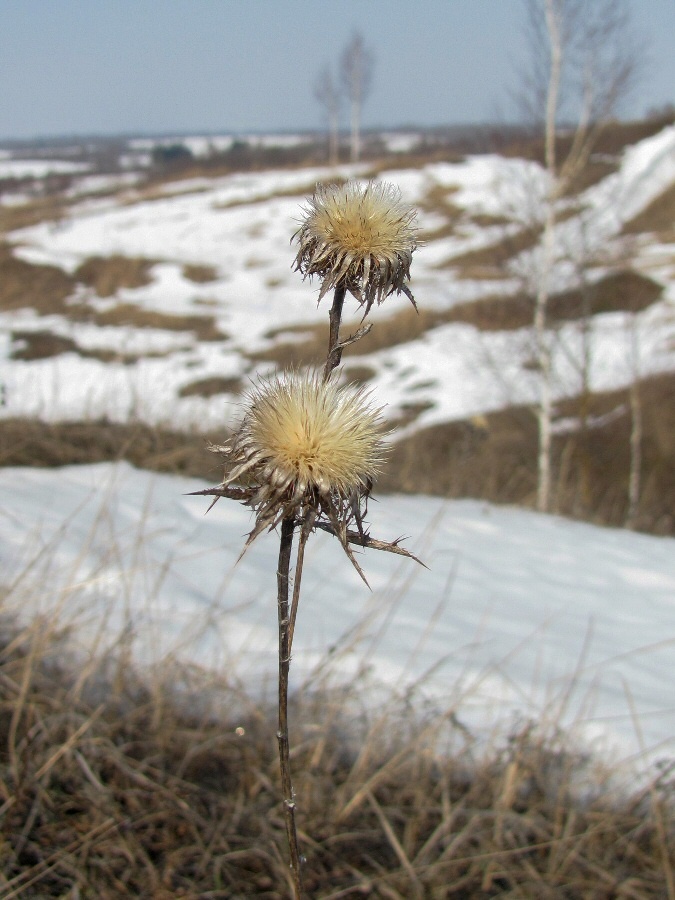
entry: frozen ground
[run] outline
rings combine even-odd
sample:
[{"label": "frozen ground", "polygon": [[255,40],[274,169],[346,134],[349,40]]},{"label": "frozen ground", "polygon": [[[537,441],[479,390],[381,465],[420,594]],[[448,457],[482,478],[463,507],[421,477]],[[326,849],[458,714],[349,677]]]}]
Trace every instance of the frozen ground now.
[{"label": "frozen ground", "polygon": [[[361,561],[373,590],[365,588],[334,539],[316,534],[309,543],[292,668],[292,685],[313,684],[312,672],[329,658],[338,678],[367,668],[375,697],[378,684],[408,696],[412,705],[426,697],[442,709],[453,708],[459,720],[479,736],[530,718],[559,724],[580,740],[631,764],[674,757],[675,751],[675,702],[671,683],[675,662],[675,541],[566,521],[555,517],[472,501],[444,502],[430,498],[386,497],[371,506],[372,534],[389,540],[407,534],[406,546],[424,559],[429,569],[391,555],[369,551]],[[0,468],[0,567],[5,585],[14,585],[8,603],[24,615],[59,613],[85,647],[112,645],[122,635],[133,636],[136,658],[145,662],[172,655],[209,667],[221,666],[253,690],[274,680],[276,668],[276,535],[263,535],[235,565],[251,522],[249,512],[233,502],[221,501],[205,516],[208,498],[185,495],[205,485],[197,481],[139,471],[124,463],[50,470]]]}]

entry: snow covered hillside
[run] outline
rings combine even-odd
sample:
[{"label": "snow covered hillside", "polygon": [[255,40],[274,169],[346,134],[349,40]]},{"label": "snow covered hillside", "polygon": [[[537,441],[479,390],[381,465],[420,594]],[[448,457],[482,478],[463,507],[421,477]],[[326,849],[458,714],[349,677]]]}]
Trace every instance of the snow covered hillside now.
[{"label": "snow covered hillside", "polygon": [[[291,271],[291,242],[305,198],[317,182],[350,176],[369,177],[368,166],[358,168],[281,170],[166,182],[151,191],[133,186],[115,194],[71,202],[59,217],[8,233],[15,260],[61,275],[59,302],[46,309],[31,293],[0,311],[0,353],[5,391],[4,417],[28,416],[54,421],[94,418],[199,428],[222,427],[232,409],[232,399],[249,376],[275,366],[275,346],[307,343],[316,324],[325,322],[326,307],[316,308],[316,288]],[[393,420],[406,412],[409,430],[534,401],[537,375],[532,369],[532,336],[530,327],[485,328],[452,319],[453,307],[488,296],[508,299],[537,260],[537,246],[515,250],[500,272],[484,278],[478,267],[460,263],[496,244],[517,243],[524,227],[536,220],[545,185],[544,171],[534,162],[491,155],[468,157],[459,163],[431,163],[415,169],[389,169],[378,176],[399,186],[406,200],[417,206],[425,240],[412,266],[412,286],[422,311],[442,317],[421,334],[370,351],[365,342],[354,347],[347,361],[363,370]],[[655,283],[659,298],[637,313],[618,309],[593,315],[590,390],[603,391],[628,385],[636,377],[675,370],[675,250],[655,237],[630,238],[622,229],[675,183],[675,125],[623,151],[617,170],[561,206],[560,245],[553,289],[561,292],[579,286],[576,265],[581,257],[594,280],[626,264]],[[556,398],[578,394],[580,379],[576,350],[580,339],[577,321],[561,321],[554,362]],[[143,260],[143,278],[105,288],[85,275],[87,265],[100,260]],[[392,298],[372,316],[375,325],[401,312],[406,301]],[[639,361],[630,350],[639,335]]]},{"label": "snow covered hillside", "polygon": [[[371,550],[360,559],[373,590],[369,593],[333,538],[321,532],[310,539],[292,665],[292,686],[315,684],[314,672],[328,661],[338,679],[366,669],[373,703],[386,687],[415,704],[430,700],[438,710],[454,709],[457,719],[479,739],[529,719],[563,727],[580,740],[630,763],[672,758],[675,748],[675,708],[671,683],[675,659],[675,540],[569,522],[555,517],[481,503],[391,496],[371,505],[372,535],[390,540],[405,533],[407,544],[430,568]],[[0,564],[5,585],[13,585],[5,606],[25,617],[39,612],[72,624],[80,646],[112,646],[122,636],[133,642],[136,659],[145,662],[171,656],[222,669],[254,691],[274,682],[276,670],[276,534],[261,537],[236,565],[251,519],[240,505],[221,500],[206,517],[207,498],[185,495],[204,486],[202,482],[140,471],[125,463],[49,470],[0,468]]]}]

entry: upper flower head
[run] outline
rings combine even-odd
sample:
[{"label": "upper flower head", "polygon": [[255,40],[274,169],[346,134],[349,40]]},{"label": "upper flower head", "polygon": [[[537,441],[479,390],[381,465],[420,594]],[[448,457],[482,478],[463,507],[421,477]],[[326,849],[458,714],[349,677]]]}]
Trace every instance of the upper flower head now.
[{"label": "upper flower head", "polygon": [[364,187],[353,181],[343,185],[318,186],[305,211],[305,218],[295,237],[300,244],[294,267],[306,276],[318,275],[322,279],[319,300],[331,289],[342,285],[352,293],[368,313],[375,300],[380,303],[393,292],[403,292],[415,306],[414,297],[404,281],[409,280],[412,255],[417,246],[416,212],[402,201],[399,190],[391,184],[371,182]]},{"label": "upper flower head", "polygon": [[380,410],[371,407],[363,390],[339,386],[333,381],[323,382],[318,375],[287,373],[264,382],[254,389],[246,401],[243,419],[230,444],[212,448],[225,454],[226,468],[222,488],[234,486],[241,500],[256,510],[256,524],[248,543],[263,530],[302,509],[325,514],[336,530],[344,530],[381,466],[383,451]]}]

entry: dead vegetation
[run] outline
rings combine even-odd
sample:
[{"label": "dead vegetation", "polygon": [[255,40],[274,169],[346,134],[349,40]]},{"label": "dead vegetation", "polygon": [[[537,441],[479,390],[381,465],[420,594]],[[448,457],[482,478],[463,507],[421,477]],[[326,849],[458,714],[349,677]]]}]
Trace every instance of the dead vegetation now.
[{"label": "dead vegetation", "polygon": [[142,258],[134,258],[117,255],[106,257],[96,256],[87,258],[76,270],[74,276],[77,281],[94,289],[98,296],[104,298],[114,296],[120,290],[126,288],[130,289],[142,287],[150,284],[152,280],[150,271],[155,261]]},{"label": "dead vegetation", "polygon": [[65,353],[74,353],[84,358],[96,359],[104,363],[113,362],[129,365],[138,361],[138,356],[105,349],[93,350],[83,348],[72,339],[46,330],[27,331],[15,330],[10,333],[12,348],[9,358],[27,361],[50,358]]},{"label": "dead vegetation", "polygon": [[672,184],[652,201],[636,216],[624,225],[623,232],[627,234],[655,233],[664,241],[675,242],[675,184]]},{"label": "dead vegetation", "polygon": [[452,256],[437,264],[436,268],[440,270],[447,269],[457,269],[460,277],[467,277],[467,272],[472,273],[471,278],[482,277],[504,277],[504,266],[506,262],[521,253],[534,247],[540,239],[542,231],[538,228],[521,228],[520,230],[503,236],[496,242]]},{"label": "dead vegetation", "polygon": [[[289,892],[273,713],[231,684],[199,670],[172,665],[145,681],[120,659],[92,660],[83,668],[68,665],[68,649],[45,620],[20,631],[5,618],[0,641],[0,892],[3,899],[80,897],[84,900],[115,900],[120,897],[168,898],[284,898]],[[623,793],[610,787],[610,775],[569,746],[555,728],[546,733],[527,723],[478,753],[461,721],[461,709],[417,711],[392,705],[371,714],[349,715],[363,687],[357,682],[341,691],[307,690],[293,701],[292,718],[298,737],[293,762],[307,896],[325,898],[487,898],[500,896],[602,900],[672,897],[675,837],[671,768],[665,767],[653,784]]]},{"label": "dead vegetation", "polygon": [[209,283],[217,280],[218,274],[215,267],[206,265],[190,264],[183,265],[183,277],[188,280],[198,284]]},{"label": "dead vegetation", "polygon": [[16,257],[8,245],[0,244],[0,311],[10,311],[26,308],[34,309],[39,315],[67,314],[67,301],[74,291],[76,284],[75,280],[59,267],[48,265],[34,265]]},{"label": "dead vegetation", "polygon": [[[673,122],[672,113],[631,122],[611,121],[605,124],[594,145],[592,155],[575,180],[569,185],[568,192],[571,195],[578,193],[597,183],[603,178],[617,170],[621,152],[627,147],[654,135]],[[503,146],[500,151],[504,156],[519,157],[534,160],[544,166],[544,142],[542,137],[523,136]],[[567,158],[574,134],[559,134],[556,140],[556,158],[561,159]]]},{"label": "dead vegetation", "polygon": [[[515,407],[469,419],[426,428],[394,444],[392,456],[378,484],[378,490],[473,498],[535,506],[537,435],[534,413],[523,407]],[[559,417],[578,420],[571,432],[555,436],[553,452],[553,511],[599,524],[623,526],[628,512],[629,443],[631,422],[628,391],[621,390],[570,399],[556,405]],[[639,389],[644,431],[643,440],[642,488],[636,527],[650,533],[675,535],[675,375],[668,374],[641,380]]]},{"label": "dead vegetation", "polygon": [[47,423],[36,420],[16,419],[0,420],[0,466],[15,466],[20,465],[51,468],[71,464],[84,464],[125,459],[141,468],[202,478],[212,481],[220,476],[220,465],[206,449],[209,442],[222,443],[223,433],[205,434],[192,434],[155,428],[141,423],[121,424],[104,420],[81,422]]},{"label": "dead vegetation", "polygon": [[[350,356],[362,356],[403,344],[422,337],[427,331],[440,326],[455,323],[470,325],[482,331],[498,331],[513,330],[531,326],[533,318],[533,298],[522,293],[510,295],[494,294],[474,301],[458,303],[445,310],[432,310],[421,307],[418,313],[407,304],[397,312],[378,319],[376,326],[361,341],[346,348],[343,358],[346,364]],[[646,276],[629,269],[613,272],[580,289],[553,294],[549,301],[547,316],[551,323],[581,320],[584,316],[620,311],[639,312],[659,300],[663,292],[662,286]],[[316,364],[325,354],[328,338],[328,325],[320,324],[289,327],[270,332],[265,336],[272,340],[287,334],[302,334],[302,340],[285,341],[280,340],[268,349],[250,355],[250,360],[270,362],[281,368]],[[358,319],[343,325],[344,334],[354,334],[362,323]]]},{"label": "dead vegetation", "polygon": [[[536,421],[531,409],[514,407],[465,420],[424,428],[395,444],[375,492],[424,493],[452,498],[471,497],[497,502],[534,506],[536,491]],[[50,424],[9,418],[0,424],[0,465],[49,467],[125,459],[142,468],[202,478],[213,483],[221,470],[206,449],[207,442],[222,443],[223,432],[199,435],[148,427],[141,423],[123,425],[104,421]],[[624,526],[628,508],[630,408],[626,389],[567,400],[557,405],[558,417],[577,421],[568,433],[558,435],[554,442],[554,512],[603,525]],[[635,528],[646,532],[675,536],[675,376],[668,374],[645,379],[640,384],[640,400],[643,408],[642,491]],[[422,400],[403,409],[403,423],[413,421],[427,406]],[[193,389],[196,394],[210,390],[229,393],[235,382],[216,382]],[[370,376],[367,371],[345,366],[345,378],[361,383]]]},{"label": "dead vegetation", "polygon": [[12,205],[0,205],[0,236],[4,236],[12,231],[31,226],[43,222],[56,222],[62,219],[67,213],[70,203],[63,197],[51,195],[34,199],[24,204]]},{"label": "dead vegetation", "polygon": [[[200,341],[223,341],[229,336],[218,327],[213,315],[173,314],[144,308],[133,303],[121,302],[106,309],[97,309],[80,296],[75,300],[77,285],[87,285],[101,297],[113,297],[120,289],[138,287],[150,283],[151,260],[118,256],[90,258],[80,265],[72,276],[56,266],[31,264],[14,256],[9,246],[0,244],[0,311],[31,309],[40,315],[60,314],[72,321],[93,323],[100,326],[129,326],[192,333]],[[35,359],[70,351],[99,359],[131,362],[134,358],[105,351],[85,351],[68,339],[43,331],[32,334],[23,330],[20,338],[30,346],[25,355],[14,358]]]},{"label": "dead vegetation", "polygon": [[166,313],[151,309],[146,309],[130,303],[120,303],[106,310],[93,312],[90,319],[99,325],[130,326],[138,328],[153,328],[181,332],[192,332],[200,341],[221,341],[227,339],[227,334],[219,329],[215,317],[202,315],[183,315]]},{"label": "dead vegetation", "polygon": [[179,397],[194,396],[209,397],[221,394],[232,394],[237,395],[241,393],[243,389],[243,384],[242,380],[236,377],[228,378],[214,376],[208,378],[200,379],[182,387],[179,392]]}]

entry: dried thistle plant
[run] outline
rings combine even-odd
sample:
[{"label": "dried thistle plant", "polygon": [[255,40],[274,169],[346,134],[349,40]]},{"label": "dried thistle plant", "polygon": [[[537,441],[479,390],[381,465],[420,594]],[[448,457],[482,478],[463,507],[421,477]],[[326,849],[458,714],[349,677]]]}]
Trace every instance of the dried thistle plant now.
[{"label": "dried thistle plant", "polygon": [[312,527],[330,526],[357,569],[362,573],[352,554],[347,541],[347,527],[354,522],[362,530],[362,515],[370,488],[381,468],[385,452],[382,436],[381,410],[370,406],[368,391],[338,384],[333,380],[324,381],[317,373],[287,373],[262,382],[246,398],[241,422],[229,443],[209,448],[223,456],[225,472],[220,488],[223,496],[231,496],[255,510],[256,520],[244,549],[263,531],[276,527],[284,518],[295,517],[300,521],[312,519]]},{"label": "dried thistle plant", "polygon": [[[328,353],[323,373],[288,373],[261,382],[245,400],[242,421],[227,443],[210,448],[222,455],[226,470],[221,485],[194,493],[238,500],[255,511],[255,523],[242,552],[264,531],[280,527],[280,547],[277,573],[279,644],[278,744],[285,819],[290,852],[290,872],[295,900],[302,897],[301,859],[295,822],[295,796],[291,779],[287,708],[290,658],[301,584],[305,548],[311,533],[320,528],[334,535],[365,582],[365,576],[354,556],[351,546],[382,550],[417,559],[396,542],[384,542],[371,537],[364,525],[368,496],[384,459],[381,410],[370,405],[370,396],[361,389],[338,386],[334,372],[345,346],[360,339],[370,329],[370,324],[342,342],[339,337],[344,297],[349,290],[367,312],[393,293],[403,293],[416,305],[407,284],[413,252],[417,247],[415,214],[392,185],[348,183],[344,186],[317,187],[296,237],[300,246],[295,261],[296,271],[321,278],[320,299],[333,288]],[[295,531],[299,530],[292,603],[288,606],[292,549]]]},{"label": "dried thistle plant", "polygon": [[314,196],[309,202],[302,225],[295,236],[299,245],[294,267],[305,276],[317,276],[322,280],[318,301],[330,290],[342,285],[365,307],[364,318],[376,300],[379,306],[391,293],[404,293],[415,306],[414,298],[405,282],[409,281],[412,256],[417,246],[416,212],[402,201],[400,193],[395,186],[385,183],[370,183],[364,187],[353,181],[343,185],[318,186]]}]

